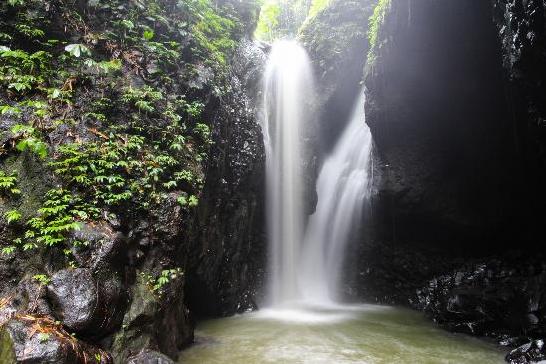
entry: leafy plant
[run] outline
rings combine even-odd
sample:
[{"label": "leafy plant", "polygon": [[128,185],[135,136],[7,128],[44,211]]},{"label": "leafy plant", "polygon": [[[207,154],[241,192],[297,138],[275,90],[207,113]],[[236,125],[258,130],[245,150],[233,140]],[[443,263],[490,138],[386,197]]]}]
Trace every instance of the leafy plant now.
[{"label": "leafy plant", "polygon": [[13,173],[7,176],[5,172],[0,170],[0,194],[9,195],[18,195],[22,192],[16,187],[17,182],[17,178],[15,174]]},{"label": "leafy plant", "polygon": [[369,21],[368,33],[369,49],[368,57],[369,61],[373,61],[375,57],[376,48],[379,46],[378,42],[380,29],[384,21],[386,15],[389,9],[391,4],[390,0],[379,0]]},{"label": "leafy plant", "polygon": [[152,289],[154,292],[158,292],[162,290],[170,281],[175,279],[180,276],[183,275],[181,268],[174,268],[176,269],[171,269],[163,270],[158,278],[153,282],[153,286]]},{"label": "leafy plant", "polygon": [[32,278],[42,286],[46,286],[50,284],[51,282],[51,278],[48,276],[44,274],[36,274],[38,275],[34,275]]},{"label": "leafy plant", "polygon": [[270,41],[275,39],[278,35],[279,18],[281,14],[281,7],[279,3],[270,1],[264,4],[261,9],[259,19],[255,33],[256,38]]},{"label": "leafy plant", "polygon": [[25,0],[9,0],[7,1],[9,5],[14,6],[23,5],[25,4]]},{"label": "leafy plant", "polygon": [[28,93],[36,88],[45,84],[50,75],[51,70],[50,67],[51,54],[45,51],[38,51],[33,53],[29,53],[23,50],[18,49],[14,50],[8,49],[0,49],[0,85],[5,85],[8,89],[21,95]]},{"label": "leafy plant", "polygon": [[20,212],[16,210],[8,210],[4,215],[4,216],[9,224],[20,220],[22,216]]},{"label": "leafy plant", "polygon": [[77,58],[78,58],[83,55],[91,55],[91,53],[90,49],[86,46],[82,44],[70,44],[65,47],[65,51]]},{"label": "leafy plant", "polygon": [[16,249],[16,247],[12,245],[8,245],[10,246],[3,247],[1,250],[1,254],[6,256],[14,253]]},{"label": "leafy plant", "polygon": [[80,223],[76,220],[82,220],[88,218],[92,212],[97,212],[94,208],[82,202],[80,198],[72,195],[65,190],[61,189],[52,189],[46,193],[46,200],[43,205],[38,211],[38,215],[28,220],[27,223],[28,228],[24,234],[23,245],[23,250],[29,250],[37,248],[39,244],[48,247],[56,246],[67,243],[68,236],[72,231],[80,229]]},{"label": "leafy plant", "polygon": [[39,156],[42,160],[47,156],[48,152],[48,147],[46,143],[39,139],[36,129],[30,126],[26,125],[16,124],[11,130],[14,135],[15,139],[19,139],[19,141],[16,145],[16,149],[20,151],[30,151]]},{"label": "leafy plant", "polygon": [[40,333],[39,332],[38,337],[40,343],[44,343],[48,341],[50,337],[50,335],[46,333]]},{"label": "leafy plant", "polygon": [[124,94],[122,95],[121,100],[131,106],[136,107],[137,110],[144,112],[152,113],[156,110],[155,105],[158,101],[162,100],[163,96],[161,92],[155,90],[149,86],[145,86],[139,89],[132,88],[128,88]]}]

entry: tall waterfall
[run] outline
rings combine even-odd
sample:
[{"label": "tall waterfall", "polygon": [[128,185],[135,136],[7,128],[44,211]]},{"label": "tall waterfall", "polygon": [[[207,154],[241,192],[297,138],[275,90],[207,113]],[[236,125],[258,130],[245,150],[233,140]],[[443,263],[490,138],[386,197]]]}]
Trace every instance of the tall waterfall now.
[{"label": "tall waterfall", "polygon": [[303,200],[302,187],[303,183],[302,166],[302,131],[310,114],[305,106],[313,95],[313,86],[310,62],[304,49],[295,41],[281,40],[273,45],[266,68],[264,91],[264,114],[262,128],[266,150],[266,176],[268,232],[270,251],[270,299],[273,306],[284,305],[301,298],[297,275],[303,238]]},{"label": "tall waterfall", "polygon": [[303,207],[302,132],[309,122],[308,100],[314,97],[310,62],[303,48],[293,41],[279,41],[274,44],[266,68],[264,88],[264,117],[262,126],[266,150],[267,182],[266,180],[268,229],[270,252],[270,302],[273,307],[303,308],[312,305],[324,306],[337,302],[343,263],[347,245],[361,220],[362,212],[370,190],[370,167],[372,140],[370,131],[365,123],[364,102],[364,91],[360,94],[350,120],[332,152],[324,162],[317,181],[318,204],[305,229]]},{"label": "tall waterfall", "polygon": [[338,300],[340,281],[347,245],[361,220],[363,208],[370,195],[372,138],[370,130],[366,124],[364,107],[365,95],[363,90],[358,98],[350,120],[331,154],[325,161],[320,171],[317,182],[318,203],[315,212],[310,218],[305,237],[301,263],[300,285],[303,291],[302,295],[305,300],[314,304],[329,304]]}]

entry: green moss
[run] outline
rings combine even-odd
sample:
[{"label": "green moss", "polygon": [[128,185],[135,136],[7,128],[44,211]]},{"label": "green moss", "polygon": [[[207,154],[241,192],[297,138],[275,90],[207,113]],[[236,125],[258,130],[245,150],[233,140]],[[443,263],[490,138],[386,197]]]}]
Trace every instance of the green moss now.
[{"label": "green moss", "polygon": [[289,38],[296,36],[300,28],[310,16],[310,11],[313,10],[313,16],[325,7],[329,0],[268,0],[261,6],[260,16],[254,36],[258,39],[271,42],[277,39],[288,37]]},{"label": "green moss", "polygon": [[[210,129],[202,113],[213,89],[219,95],[225,83],[228,60],[237,42],[245,33],[244,17],[251,17],[253,0],[244,4],[243,14],[237,10],[238,2],[205,0],[152,0],[134,3],[123,0],[88,1],[82,6],[54,0],[47,10],[41,0],[27,0],[0,3],[0,118],[9,118],[9,124],[17,127],[2,133],[11,147],[0,151],[0,170],[16,175],[20,196],[4,196],[0,216],[9,216],[12,241],[0,241],[3,247],[13,247],[14,240],[24,250],[45,247],[66,250],[73,244],[82,243],[70,240],[71,233],[81,223],[103,219],[105,214],[113,214],[122,219],[146,215],[154,207],[162,204],[168,194],[176,193],[184,210],[194,209],[199,200],[203,184],[203,171],[211,143]],[[205,66],[212,75],[201,92],[194,92],[187,80],[194,77],[189,70]]]},{"label": "green moss", "polygon": [[[348,63],[356,61],[359,57],[363,60],[368,50],[367,29],[367,23],[376,3],[372,1],[366,1],[332,0],[328,6],[305,24],[300,31],[300,38],[316,64],[317,74],[321,76],[320,82],[334,82],[346,68]],[[365,53],[361,55],[352,53],[356,50]]]},{"label": "green moss", "polygon": [[51,172],[35,157],[27,153],[10,157],[4,161],[2,168],[5,172],[17,176],[17,188],[21,191],[17,195],[4,199],[4,203],[0,207],[0,211],[2,215],[7,211],[15,209],[21,213],[23,221],[35,215],[37,210],[41,207],[44,196],[51,186]]},{"label": "green moss", "polygon": [[330,0],[313,0],[310,9],[309,8],[308,18],[312,18],[316,16],[319,12],[323,10],[330,4]]},{"label": "green moss", "polygon": [[270,41],[274,40],[278,35],[279,19],[281,12],[281,8],[279,3],[275,2],[266,2],[261,9],[259,19],[255,33],[255,37],[258,39]]},{"label": "green moss", "polygon": [[368,38],[370,46],[370,49],[368,55],[368,63],[373,64],[376,56],[376,51],[379,46],[378,42],[380,35],[380,30],[383,23],[387,14],[390,9],[391,4],[391,0],[379,0],[377,4],[374,9],[373,13],[369,20]]},{"label": "green moss", "polygon": [[13,364],[17,363],[17,362],[13,345],[13,341],[8,331],[4,328],[0,326],[0,363],[7,364]]}]

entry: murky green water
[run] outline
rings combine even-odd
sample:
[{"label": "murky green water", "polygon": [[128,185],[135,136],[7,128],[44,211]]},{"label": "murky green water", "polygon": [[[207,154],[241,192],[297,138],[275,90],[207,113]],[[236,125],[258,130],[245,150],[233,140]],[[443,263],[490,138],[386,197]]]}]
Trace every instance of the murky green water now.
[{"label": "murky green water", "polygon": [[494,345],[467,336],[452,334],[435,327],[419,313],[404,309],[369,305],[315,311],[265,311],[223,319],[217,319],[199,323],[196,333],[196,344],[182,353],[179,363],[194,364],[236,363],[240,364],[277,363],[290,364],[294,363],[317,364],[379,363],[474,363],[478,364],[503,363],[504,353]]}]

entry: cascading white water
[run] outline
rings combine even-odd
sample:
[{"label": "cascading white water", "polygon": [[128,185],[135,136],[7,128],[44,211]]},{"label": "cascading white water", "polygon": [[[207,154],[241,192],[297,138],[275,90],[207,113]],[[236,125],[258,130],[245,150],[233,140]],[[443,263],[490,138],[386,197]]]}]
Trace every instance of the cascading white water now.
[{"label": "cascading white water", "polygon": [[337,301],[341,274],[347,245],[356,226],[360,223],[365,202],[369,198],[371,183],[371,170],[370,166],[372,145],[371,133],[365,122],[364,102],[365,98],[363,90],[358,98],[349,122],[329,157],[325,161],[320,171],[317,182],[318,203],[315,212],[310,218],[305,237],[301,262],[300,285],[303,291],[302,295],[305,300],[313,304],[326,305]]},{"label": "cascading white water", "polygon": [[306,231],[304,227],[303,204],[302,131],[308,124],[311,112],[308,108],[308,101],[314,97],[311,67],[306,51],[296,42],[283,40],[275,43],[272,48],[266,69],[264,85],[264,114],[262,127],[266,152],[267,179],[266,183],[268,228],[270,252],[270,302],[273,307],[304,308],[308,306],[328,306],[338,301],[337,297],[347,245],[362,216],[362,212],[370,190],[370,167],[372,140],[370,131],[365,123],[364,102],[364,90],[359,96],[351,118],[331,154],[325,161],[320,171],[317,182],[318,202],[315,213],[311,216]]},{"label": "cascading white water", "polygon": [[313,96],[313,86],[310,62],[304,49],[295,41],[281,40],[273,45],[266,68],[264,84],[264,113],[262,129],[266,151],[266,177],[268,230],[270,251],[270,299],[273,306],[283,306],[300,299],[300,291],[297,278],[303,234],[302,159],[301,155],[302,145],[302,130],[305,126],[309,113],[305,106]]}]

